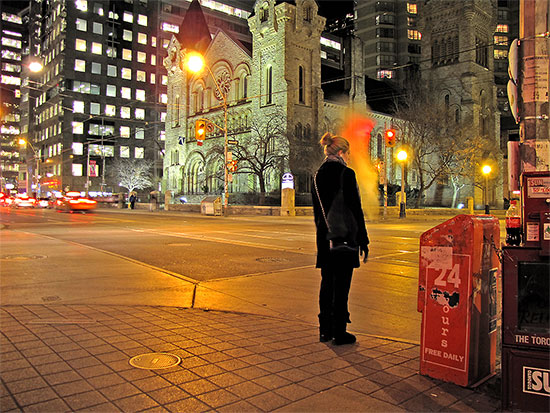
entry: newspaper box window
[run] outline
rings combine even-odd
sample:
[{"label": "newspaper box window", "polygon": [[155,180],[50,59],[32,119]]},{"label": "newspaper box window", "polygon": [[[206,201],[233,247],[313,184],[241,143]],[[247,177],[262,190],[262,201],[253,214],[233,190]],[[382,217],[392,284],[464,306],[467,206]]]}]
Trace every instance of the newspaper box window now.
[{"label": "newspaper box window", "polygon": [[222,208],[221,197],[217,196],[209,196],[204,198],[201,202],[201,214],[208,215],[222,216]]}]

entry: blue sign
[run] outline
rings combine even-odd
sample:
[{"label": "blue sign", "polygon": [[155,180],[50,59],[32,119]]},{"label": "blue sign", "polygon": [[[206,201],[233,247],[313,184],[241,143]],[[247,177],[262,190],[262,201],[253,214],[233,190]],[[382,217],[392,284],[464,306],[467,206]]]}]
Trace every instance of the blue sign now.
[{"label": "blue sign", "polygon": [[185,137],[180,136],[178,139],[178,143],[181,145],[183,145],[185,142]]}]

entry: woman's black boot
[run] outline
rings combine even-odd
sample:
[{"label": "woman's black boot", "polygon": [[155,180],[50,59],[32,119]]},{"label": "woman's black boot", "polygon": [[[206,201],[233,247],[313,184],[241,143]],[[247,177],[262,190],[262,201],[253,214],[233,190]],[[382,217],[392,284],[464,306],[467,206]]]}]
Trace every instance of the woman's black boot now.
[{"label": "woman's black boot", "polygon": [[333,335],[332,322],[330,317],[326,317],[319,315],[319,320],[320,326],[319,330],[320,336],[320,342],[327,342],[333,339]]},{"label": "woman's black boot", "polygon": [[337,323],[334,327],[334,331],[333,344],[336,345],[340,345],[351,344],[356,342],[356,338],[353,334],[346,332],[347,320],[346,321]]}]

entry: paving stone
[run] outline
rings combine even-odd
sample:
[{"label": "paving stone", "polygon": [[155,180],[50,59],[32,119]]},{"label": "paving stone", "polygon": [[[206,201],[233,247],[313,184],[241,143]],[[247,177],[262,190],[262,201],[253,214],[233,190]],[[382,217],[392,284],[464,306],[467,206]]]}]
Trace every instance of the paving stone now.
[{"label": "paving stone", "polygon": [[117,400],[112,402],[121,409],[122,412],[139,411],[149,408],[154,407],[158,407],[159,405],[158,403],[146,394],[138,394],[133,396]]},{"label": "paving stone", "polygon": [[157,376],[152,376],[154,377],[150,377],[138,380],[133,381],[132,384],[142,391],[147,393],[151,391],[167,387],[174,385],[167,380],[161,377]]},{"label": "paving stone", "polygon": [[170,411],[177,412],[204,412],[209,410],[209,406],[208,406],[199,400],[195,398],[191,397],[191,398],[184,399],[173,403],[168,404],[164,407]]},{"label": "paving stone", "polygon": [[146,393],[157,402],[162,405],[168,404],[176,401],[186,399],[191,395],[180,388],[175,386],[171,386],[155,390],[149,391]]},{"label": "paving stone", "polygon": [[116,385],[121,384],[127,381],[119,375],[113,372],[109,373],[109,374],[92,377],[87,379],[87,382],[96,389],[99,389]]},{"label": "paving stone", "polygon": [[356,391],[366,394],[370,394],[380,389],[382,385],[366,378],[360,378],[345,384],[345,387],[349,388]]},{"label": "paving stone", "polygon": [[286,386],[275,389],[274,392],[291,401],[294,401],[302,399],[314,394],[314,391],[298,384],[293,383]]},{"label": "paving stone", "polygon": [[36,389],[24,392],[17,393],[13,395],[14,398],[19,406],[26,406],[55,399],[57,398],[57,396],[50,387],[43,387],[45,388]]},{"label": "paving stone", "polygon": [[67,383],[56,385],[52,387],[59,396],[63,397],[75,394],[82,393],[90,391],[94,389],[89,383],[83,380],[78,380],[80,381],[75,381]]},{"label": "paving stone", "polygon": [[289,404],[290,401],[284,397],[276,393],[272,392],[267,392],[247,399],[247,401],[256,406],[263,411],[273,411],[285,405]]},{"label": "paving stone", "polygon": [[13,410],[20,410],[19,406],[17,405],[15,400],[13,397],[9,396],[2,396],[0,399],[0,410],[1,412],[5,412]]},{"label": "paving stone", "polygon": [[61,399],[57,399],[51,400],[44,402],[31,405],[25,407],[24,412],[48,413],[56,413],[69,411],[70,409],[66,403]]},{"label": "paving stone", "polygon": [[36,376],[38,377],[31,377],[31,378],[5,383],[10,392],[13,394],[34,390],[46,387],[49,387],[47,382],[43,378]]},{"label": "paving stone", "polygon": [[216,390],[220,388],[209,381],[204,379],[197,380],[180,384],[179,387],[190,394],[194,396]]},{"label": "paving stone", "polygon": [[252,404],[248,403],[247,401],[241,400],[237,402],[226,406],[223,406],[215,410],[222,412],[232,413],[236,412],[254,412],[254,413],[258,412],[258,408]]},{"label": "paving stone", "polygon": [[34,377],[38,377],[39,375],[33,367],[27,367],[29,368],[24,368],[16,370],[6,371],[2,371],[2,380],[6,383],[25,379]]},{"label": "paving stone", "polygon": [[250,381],[246,381],[241,383],[226,387],[226,389],[235,394],[243,399],[249,398],[267,391],[265,387],[261,386],[256,383]]},{"label": "paving stone", "polygon": [[123,383],[112,386],[100,389],[100,391],[107,399],[111,401],[126,397],[132,396],[141,393],[139,389],[132,384],[128,383]]},{"label": "paving stone", "polygon": [[219,408],[219,407],[233,403],[239,400],[237,396],[224,389],[220,389],[210,392],[206,393],[196,396],[198,399],[211,407],[215,409]]}]

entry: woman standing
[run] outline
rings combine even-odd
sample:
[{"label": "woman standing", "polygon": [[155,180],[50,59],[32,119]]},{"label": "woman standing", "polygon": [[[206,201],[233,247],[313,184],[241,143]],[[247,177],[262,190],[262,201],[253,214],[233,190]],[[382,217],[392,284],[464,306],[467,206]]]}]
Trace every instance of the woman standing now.
[{"label": "woman standing", "polygon": [[[320,311],[319,315],[320,331],[320,341],[325,342],[333,339],[333,343],[337,345],[355,343],[356,337],[346,331],[346,325],[350,322],[348,308],[348,298],[353,270],[360,266],[359,255],[363,255],[363,262],[367,261],[369,240],[367,234],[355,172],[346,166],[349,160],[350,150],[349,142],[343,137],[325,133],[319,142],[323,147],[326,158],[315,175],[312,193],[314,216],[317,232],[316,238],[317,248],[316,268],[321,268],[321,283],[319,301]],[[329,213],[332,203],[340,189],[341,184],[343,184],[344,203],[352,214],[357,225],[356,243],[359,247],[359,252],[355,255],[338,258],[330,252],[330,243],[327,238],[328,230],[325,216]]]}]

